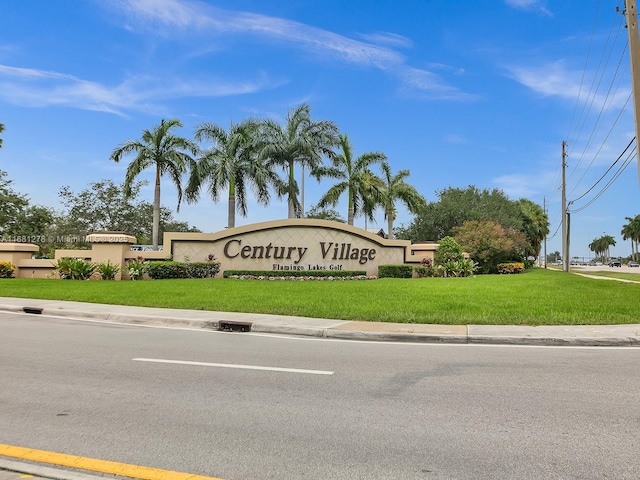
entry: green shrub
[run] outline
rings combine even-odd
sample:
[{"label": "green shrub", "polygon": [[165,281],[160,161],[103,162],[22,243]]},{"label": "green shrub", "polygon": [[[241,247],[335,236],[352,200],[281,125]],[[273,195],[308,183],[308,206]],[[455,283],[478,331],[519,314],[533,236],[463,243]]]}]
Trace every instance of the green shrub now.
[{"label": "green shrub", "polygon": [[97,268],[97,264],[82,259],[70,257],[63,257],[54,264],[54,269],[61,279],[82,280],[87,280],[93,275]]},{"label": "green shrub", "polygon": [[434,263],[438,266],[442,266],[448,262],[457,262],[464,259],[464,255],[463,250],[459,243],[455,241],[452,237],[446,236],[439,241],[439,245],[434,254]]},{"label": "green shrub", "polygon": [[188,273],[186,265],[184,262],[165,261],[152,261],[147,263],[147,268],[146,270],[150,278],[155,279],[167,279],[188,278]]},{"label": "green shrub", "polygon": [[126,265],[127,271],[131,280],[138,280],[142,279],[144,274],[147,270],[147,264],[142,257],[138,257],[134,260],[129,260]]},{"label": "green shrub", "polygon": [[15,268],[13,264],[11,262],[5,261],[0,261],[0,278],[11,278],[13,274]]},{"label": "green shrub", "polygon": [[433,259],[424,257],[422,260],[420,266],[413,267],[417,277],[418,278],[434,277],[437,273],[437,269],[435,268]]},{"label": "green shrub", "polygon": [[507,263],[501,263],[497,265],[498,273],[501,274],[515,274],[524,272],[525,268],[525,264],[520,262],[511,262]]},{"label": "green shrub", "polygon": [[120,272],[120,265],[111,263],[109,259],[105,262],[97,263],[96,268],[102,280],[114,280],[116,275]]},{"label": "green shrub", "polygon": [[189,278],[213,278],[219,273],[220,269],[220,262],[216,261],[206,261],[204,262],[194,262],[186,264]]},{"label": "green shrub", "polygon": [[455,261],[448,261],[438,266],[437,269],[441,276],[446,277],[467,277],[473,275],[477,268],[477,264],[471,259],[462,259]]},{"label": "green shrub", "polygon": [[405,264],[401,264],[399,265],[380,265],[378,268],[378,278],[412,278],[413,274],[413,266]]},{"label": "green shrub", "polygon": [[414,268],[417,278],[421,278],[434,277],[436,274],[436,269],[432,266],[428,267],[424,266],[416,266]]},{"label": "green shrub", "polygon": [[197,278],[213,278],[219,273],[220,267],[220,262],[215,261],[195,262],[155,261],[147,262],[147,272],[150,278],[155,279]]}]

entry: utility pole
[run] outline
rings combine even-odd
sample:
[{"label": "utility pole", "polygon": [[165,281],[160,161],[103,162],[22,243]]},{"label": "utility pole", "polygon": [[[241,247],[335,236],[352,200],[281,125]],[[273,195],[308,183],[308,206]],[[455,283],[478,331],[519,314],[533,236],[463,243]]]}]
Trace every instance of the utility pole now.
[{"label": "utility pole", "polygon": [[[636,0],[625,0],[625,12],[626,17],[631,67],[631,72],[632,88],[634,103],[634,111],[636,138],[636,142],[640,141],[640,127],[639,123],[640,115],[640,39],[638,33],[638,18],[636,6]],[[640,182],[640,162],[638,162],[638,177]]]},{"label": "utility pole", "polygon": [[568,228],[567,215],[566,192],[566,176],[565,172],[567,164],[566,163],[566,141],[562,141],[562,146],[562,215],[561,219],[562,223],[562,253],[563,271],[569,272],[569,244],[568,235],[569,231]]}]

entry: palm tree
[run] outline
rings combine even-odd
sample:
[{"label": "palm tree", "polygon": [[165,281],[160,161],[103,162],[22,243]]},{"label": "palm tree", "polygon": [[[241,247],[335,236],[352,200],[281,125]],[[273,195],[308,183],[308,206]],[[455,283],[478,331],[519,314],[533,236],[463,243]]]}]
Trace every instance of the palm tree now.
[{"label": "palm tree", "polygon": [[539,256],[543,240],[549,234],[549,223],[548,216],[540,206],[530,200],[522,198],[517,202],[520,209],[520,215],[523,221],[522,231],[529,245],[525,253],[526,257],[530,255],[537,257]]},{"label": "palm tree", "polygon": [[410,170],[401,170],[393,176],[391,169],[386,161],[382,165],[384,187],[381,192],[381,203],[385,211],[385,217],[388,223],[388,238],[393,240],[393,224],[396,214],[395,202],[399,200],[404,203],[408,210],[413,214],[417,214],[419,210],[425,206],[426,202],[423,196],[419,194],[415,187],[405,183],[405,179],[410,175]]},{"label": "palm tree", "polygon": [[352,149],[348,136],[345,134],[340,136],[341,153],[337,154],[333,159],[331,168],[321,169],[322,174],[339,179],[339,182],[332,186],[318,202],[320,208],[336,205],[343,193],[347,192],[348,204],[348,216],[347,221],[348,225],[354,225],[354,217],[363,213],[368,219],[373,220],[373,213],[380,200],[380,195],[383,185],[382,180],[371,171],[370,166],[377,164],[381,166],[386,163],[386,156],[378,152],[369,152],[354,159]]},{"label": "palm tree", "polygon": [[602,256],[601,255],[601,250],[600,252],[601,244],[600,239],[594,239],[588,246],[590,250],[595,253],[594,254],[595,258],[597,259]]},{"label": "palm tree", "polygon": [[[3,132],[5,127],[3,123],[2,125],[0,122],[0,135]],[[2,148],[2,138],[0,138],[0,148]]]},{"label": "palm tree", "polygon": [[610,257],[610,246],[616,246],[616,241],[612,236],[608,235],[604,235],[604,236],[594,239],[591,244],[589,244],[590,251],[594,251],[596,258],[601,257],[603,260]]},{"label": "palm tree", "polygon": [[312,121],[310,117],[310,106],[304,103],[295,109],[288,112],[286,123],[284,127],[274,121],[266,120],[262,122],[260,145],[260,157],[268,162],[269,167],[276,167],[284,169],[286,173],[286,178],[275,191],[280,197],[287,196],[288,204],[288,218],[295,218],[302,209],[298,198],[299,188],[294,176],[294,169],[296,164],[309,169],[312,176],[320,180],[319,168],[322,164],[323,157],[333,158],[332,148],[337,144],[338,128],[332,121]]},{"label": "palm tree", "polygon": [[131,192],[131,187],[136,177],[144,170],[149,167],[155,167],[155,181],[152,230],[152,238],[153,250],[158,250],[158,239],[160,212],[160,181],[163,174],[168,174],[178,190],[178,201],[177,210],[178,212],[182,198],[181,176],[192,168],[195,162],[191,155],[195,156],[199,152],[196,144],[189,140],[172,134],[171,129],[175,127],[182,127],[182,123],[177,119],[167,121],[163,120],[152,131],[144,130],[141,140],[129,140],[118,147],[112,152],[110,159],[118,163],[123,156],[133,152],[137,154],[127,169],[124,185],[125,196],[129,196]]},{"label": "palm tree", "polygon": [[612,236],[608,235],[604,235],[601,239],[604,250],[605,253],[607,258],[610,258],[610,247],[616,245],[616,241],[615,240]]},{"label": "palm tree", "polygon": [[635,217],[624,217],[629,222],[623,226],[621,233],[624,240],[631,240],[632,252],[631,256],[633,260],[638,260],[639,254],[639,250],[638,245],[640,241],[640,215],[636,215]]},{"label": "palm tree", "polygon": [[277,177],[257,155],[256,142],[259,126],[257,121],[250,119],[238,124],[231,123],[228,132],[214,123],[205,123],[196,128],[195,139],[199,141],[206,139],[214,144],[202,154],[197,163],[197,168],[192,170],[186,191],[187,199],[191,201],[196,199],[203,183],[209,182],[209,193],[212,199],[217,202],[220,196],[221,190],[228,189],[228,228],[235,228],[235,216],[236,210],[243,216],[247,216],[247,184],[250,186],[259,203],[268,204],[270,199],[268,186],[277,182]]}]

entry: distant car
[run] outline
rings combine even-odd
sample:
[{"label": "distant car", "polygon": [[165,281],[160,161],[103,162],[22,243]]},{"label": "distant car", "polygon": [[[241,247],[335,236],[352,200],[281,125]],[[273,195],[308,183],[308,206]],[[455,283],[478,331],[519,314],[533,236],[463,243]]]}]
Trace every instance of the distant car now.
[{"label": "distant car", "polygon": [[634,261],[630,261],[628,264],[629,267],[640,267],[640,263]]},{"label": "distant car", "polygon": [[617,260],[613,259],[615,260],[611,260],[608,262],[608,266],[613,267],[621,267],[621,263],[620,260]]}]

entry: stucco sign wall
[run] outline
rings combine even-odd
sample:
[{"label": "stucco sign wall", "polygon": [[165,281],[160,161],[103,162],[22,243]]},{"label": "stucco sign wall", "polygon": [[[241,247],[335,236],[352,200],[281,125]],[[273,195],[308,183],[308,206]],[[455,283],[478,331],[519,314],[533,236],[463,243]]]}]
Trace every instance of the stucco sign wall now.
[{"label": "stucco sign wall", "polygon": [[211,253],[221,262],[221,271],[232,269],[277,271],[290,270],[300,271],[319,270],[364,270],[369,275],[377,275],[379,264],[401,264],[407,261],[406,255],[411,242],[403,240],[387,240],[359,228],[335,222],[321,220],[295,219],[254,224],[209,234],[181,233],[166,233],[164,243],[166,252],[168,245],[175,260],[203,261]]}]

